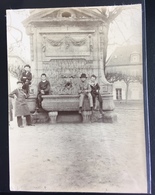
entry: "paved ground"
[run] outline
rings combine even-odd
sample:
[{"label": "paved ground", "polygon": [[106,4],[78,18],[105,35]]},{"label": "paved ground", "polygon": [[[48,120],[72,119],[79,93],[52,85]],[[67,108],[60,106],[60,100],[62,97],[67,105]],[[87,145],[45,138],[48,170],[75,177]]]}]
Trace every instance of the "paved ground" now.
[{"label": "paved ground", "polygon": [[111,192],[126,192],[130,193],[135,192],[146,192],[145,149],[143,118],[143,112],[140,107],[133,106],[125,107],[121,105],[116,108],[116,112],[118,116],[118,121],[114,124],[95,123],[87,124],[57,124],[53,125],[45,124],[36,125],[35,127],[27,127],[23,129],[19,129],[16,127],[10,130],[10,160],[11,188],[12,190],[33,191],[72,191]]}]

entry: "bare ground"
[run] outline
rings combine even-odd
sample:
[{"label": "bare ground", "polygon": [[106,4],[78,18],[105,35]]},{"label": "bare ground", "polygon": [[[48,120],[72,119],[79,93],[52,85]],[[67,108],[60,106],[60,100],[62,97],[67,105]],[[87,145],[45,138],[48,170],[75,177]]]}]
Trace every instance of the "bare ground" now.
[{"label": "bare ground", "polygon": [[34,127],[26,127],[22,129],[17,128],[15,120],[11,126],[13,127],[9,130],[10,152],[10,189],[20,191],[46,191],[99,192],[116,192],[141,193],[147,191],[145,153],[145,140],[143,118],[143,110],[139,107],[130,107],[119,106],[115,109],[118,116],[118,122],[111,124],[100,123],[82,124],[39,124]]}]

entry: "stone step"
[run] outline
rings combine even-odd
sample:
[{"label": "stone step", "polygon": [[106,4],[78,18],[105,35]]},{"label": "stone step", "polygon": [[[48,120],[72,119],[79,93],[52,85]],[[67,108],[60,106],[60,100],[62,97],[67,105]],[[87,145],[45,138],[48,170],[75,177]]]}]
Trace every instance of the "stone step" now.
[{"label": "stone step", "polygon": [[76,112],[58,112],[57,121],[57,123],[81,123],[82,121],[82,117],[80,113],[79,115],[79,113],[75,111]]}]

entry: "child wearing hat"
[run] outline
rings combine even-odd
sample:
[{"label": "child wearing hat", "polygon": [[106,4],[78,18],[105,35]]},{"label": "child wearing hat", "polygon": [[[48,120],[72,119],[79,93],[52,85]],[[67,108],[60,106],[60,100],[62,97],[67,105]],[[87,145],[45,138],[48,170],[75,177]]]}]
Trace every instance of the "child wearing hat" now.
[{"label": "child wearing hat", "polygon": [[88,97],[91,109],[92,111],[93,107],[93,103],[92,96],[90,92],[91,92],[91,88],[88,82],[87,83],[87,78],[86,74],[82,73],[80,77],[81,83],[80,81],[79,88],[79,92],[80,96],[79,101],[79,113],[83,112],[82,111],[82,108],[85,96],[86,96]]},{"label": "child wearing hat", "polygon": [[28,64],[24,66],[24,72],[22,73],[21,80],[23,83],[23,87],[22,87],[27,95],[29,94],[29,86],[31,83],[32,77],[32,73],[30,71],[31,68],[30,65],[29,66]]},{"label": "child wearing hat", "polygon": [[8,97],[15,98],[15,115],[17,118],[17,123],[19,128],[23,128],[24,127],[23,125],[22,116],[25,116],[26,117],[26,121],[28,126],[33,126],[32,123],[29,109],[27,103],[26,99],[27,95],[26,94],[23,90],[23,88],[22,90],[23,85],[22,81],[18,81],[17,84],[17,89],[16,89],[8,95],[10,96]]},{"label": "child wearing hat", "polygon": [[100,91],[100,87],[97,81],[96,80],[97,77],[95,75],[91,75],[90,84],[89,82],[91,89],[91,96],[92,94],[94,108],[97,109],[97,101],[99,101],[99,108],[101,114],[102,112],[102,99],[101,95],[99,91]]}]

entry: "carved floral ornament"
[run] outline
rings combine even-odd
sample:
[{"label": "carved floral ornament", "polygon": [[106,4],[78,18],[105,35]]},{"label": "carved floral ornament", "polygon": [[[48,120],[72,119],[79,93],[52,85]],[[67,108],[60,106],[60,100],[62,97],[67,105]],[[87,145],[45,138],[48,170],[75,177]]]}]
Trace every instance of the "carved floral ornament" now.
[{"label": "carved floral ornament", "polygon": [[[64,36],[63,38],[59,40],[55,40],[47,38],[45,34],[43,37],[43,41],[42,50],[44,53],[46,50],[46,42],[48,42],[51,46],[55,47],[59,47],[63,44],[65,44],[66,48],[66,49],[70,47],[71,44],[77,47],[78,47],[82,46],[86,44],[88,40],[87,41],[87,37],[83,38],[79,40],[75,39],[68,35]],[[89,39],[90,39],[89,43],[91,47],[92,50],[92,44],[91,35],[89,35]]]}]

